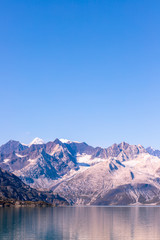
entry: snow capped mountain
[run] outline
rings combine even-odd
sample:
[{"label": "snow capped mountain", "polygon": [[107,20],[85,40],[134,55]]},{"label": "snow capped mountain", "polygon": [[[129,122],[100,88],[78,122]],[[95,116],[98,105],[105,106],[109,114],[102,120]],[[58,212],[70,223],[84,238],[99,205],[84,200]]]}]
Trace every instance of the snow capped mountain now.
[{"label": "snow capped mountain", "polygon": [[45,144],[45,142],[41,139],[37,137],[34,139],[33,140],[29,145],[30,146],[34,144],[35,145],[41,144]]},{"label": "snow capped mountain", "polygon": [[35,138],[29,146],[25,146],[16,141],[10,141],[0,147],[0,167],[18,176],[23,182],[28,184],[32,187],[42,190],[51,190],[59,194],[73,204],[86,204],[90,205],[95,204],[143,204],[156,203],[160,202],[160,155],[158,155],[158,150],[146,149],[140,145],[130,145],[124,142],[118,144],[114,144],[108,148],[94,147],[90,146],[84,142],[75,142],[65,139],[57,139],[46,143],[41,139]]},{"label": "snow capped mountain", "polygon": [[0,155],[0,166],[4,169],[9,171],[13,173],[22,179],[26,183],[33,187],[40,188],[50,188],[51,184],[53,185],[55,180],[59,179],[66,174],[72,169],[76,170],[78,167],[75,157],[71,154],[68,148],[57,138],[54,142],[49,142],[46,144],[33,144],[29,147],[26,148],[22,151],[18,153],[14,151],[8,154]]},{"label": "snow capped mountain", "polygon": [[152,155],[155,156],[160,157],[160,150],[155,149],[151,147],[147,147],[149,148],[146,148],[147,152]]}]

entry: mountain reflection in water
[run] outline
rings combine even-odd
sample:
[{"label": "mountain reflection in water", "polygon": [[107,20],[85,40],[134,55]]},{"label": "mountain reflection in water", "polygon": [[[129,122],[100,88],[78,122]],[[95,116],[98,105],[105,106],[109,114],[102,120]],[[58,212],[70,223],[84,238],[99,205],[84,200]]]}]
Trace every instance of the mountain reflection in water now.
[{"label": "mountain reflection in water", "polygon": [[160,239],[160,207],[62,207],[60,208],[4,208],[0,209],[0,239],[3,240],[5,239],[10,240],[16,239],[17,240],[40,239],[69,240],[109,240],[128,240],[132,239],[137,240],[144,240],[151,239],[149,240]]}]

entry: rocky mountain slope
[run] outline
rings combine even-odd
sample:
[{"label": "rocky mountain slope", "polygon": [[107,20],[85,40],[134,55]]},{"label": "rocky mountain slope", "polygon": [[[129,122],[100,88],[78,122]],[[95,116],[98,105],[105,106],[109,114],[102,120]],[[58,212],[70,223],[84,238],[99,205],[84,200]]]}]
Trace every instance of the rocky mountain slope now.
[{"label": "rocky mountain slope", "polygon": [[48,202],[55,205],[66,205],[68,204],[66,200],[58,195],[54,194],[50,192],[42,192],[38,191],[35,189],[33,189],[27,185],[22,182],[18,177],[11,173],[0,168],[0,201],[4,203],[12,200],[12,205],[14,202],[14,200],[18,201],[18,200],[22,202],[22,201],[26,202],[27,201],[37,202],[41,202],[42,205],[42,201],[44,206],[45,202]]},{"label": "rocky mountain slope", "polygon": [[160,160],[159,155],[154,153],[140,145],[130,145],[124,142],[118,144],[114,144],[108,148],[94,147],[90,146],[84,142],[74,142],[64,139],[58,139],[46,143],[42,140],[36,138],[31,144],[27,145],[22,144],[16,141],[9,141],[0,148],[0,167],[13,173],[30,186],[42,190],[52,190],[54,193],[66,198],[69,203],[74,204],[86,204],[90,205],[95,204],[101,205],[102,204],[155,204],[160,202]]},{"label": "rocky mountain slope", "polygon": [[160,200],[160,158],[154,157],[144,153],[128,161],[121,162],[115,158],[111,158],[105,161],[99,163],[78,174],[74,177],[70,179],[59,184],[54,191],[58,192],[61,196],[65,196],[68,201],[73,204],[80,205],[78,204],[93,205],[105,205],[132,204],[145,204],[158,203]]},{"label": "rocky mountain slope", "polygon": [[[25,183],[29,184],[34,187],[41,188],[48,188],[50,183],[52,181],[60,178],[72,169],[76,170],[78,168],[75,157],[71,154],[66,146],[60,141],[57,138],[54,142],[49,142],[46,144],[33,144],[29,146],[24,146],[21,152],[20,149],[21,144],[10,140],[7,144],[2,146],[2,150],[0,156],[0,167],[13,173],[21,178]],[[9,149],[9,153],[7,153],[7,149]]]}]

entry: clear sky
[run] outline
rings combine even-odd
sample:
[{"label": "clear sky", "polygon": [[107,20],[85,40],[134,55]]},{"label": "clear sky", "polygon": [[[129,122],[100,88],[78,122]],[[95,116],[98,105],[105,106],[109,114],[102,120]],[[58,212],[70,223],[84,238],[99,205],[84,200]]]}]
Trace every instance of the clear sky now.
[{"label": "clear sky", "polygon": [[106,147],[116,142],[126,141],[133,144],[151,145],[160,149],[160,0],[154,0],[94,0],[90,1],[84,0],[9,0],[0,0],[0,7],[0,140],[0,145],[11,139],[19,140],[28,144],[33,138],[38,137],[42,138],[46,141],[53,140],[57,137],[86,142],[91,145]]}]

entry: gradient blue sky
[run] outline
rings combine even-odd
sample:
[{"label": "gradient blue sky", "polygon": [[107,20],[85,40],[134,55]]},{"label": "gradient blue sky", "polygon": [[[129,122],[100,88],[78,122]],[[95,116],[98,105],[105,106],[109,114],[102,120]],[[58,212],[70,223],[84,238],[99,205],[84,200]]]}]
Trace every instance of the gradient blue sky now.
[{"label": "gradient blue sky", "polygon": [[86,142],[94,146],[102,146],[106,147],[116,142],[126,141],[133,144],[151,145],[160,149],[160,0],[113,0],[97,1],[77,0],[73,1],[51,0],[1,0],[0,5],[0,122],[0,145],[11,139],[19,140],[28,144],[34,138],[38,136],[46,141],[53,140],[57,137]]}]

